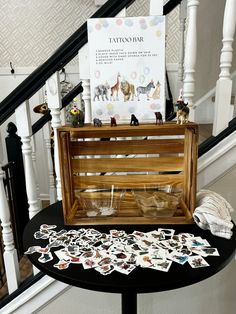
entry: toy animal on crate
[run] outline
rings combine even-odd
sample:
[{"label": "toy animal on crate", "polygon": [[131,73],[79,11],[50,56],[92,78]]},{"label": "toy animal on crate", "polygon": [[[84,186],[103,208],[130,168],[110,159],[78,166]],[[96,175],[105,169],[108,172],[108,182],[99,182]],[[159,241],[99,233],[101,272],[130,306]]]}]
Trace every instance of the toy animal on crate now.
[{"label": "toy animal on crate", "polygon": [[84,114],[82,110],[78,109],[77,105],[75,103],[71,109],[70,109],[68,113],[68,119],[70,124],[71,122],[72,127],[80,127],[84,126]]},{"label": "toy animal on crate", "polygon": [[115,117],[111,117],[110,120],[111,118],[110,123],[111,128],[113,126],[117,126],[117,123]]},{"label": "toy animal on crate", "polygon": [[138,126],[139,125],[139,121],[138,120],[134,114],[131,114],[131,117],[130,126]]},{"label": "toy animal on crate", "polygon": [[177,107],[177,114],[176,112],[177,122],[175,123],[179,124],[183,124],[188,123],[189,114],[189,110],[188,103],[185,103],[183,99],[182,93],[182,89],[180,92],[180,95],[175,106]]},{"label": "toy animal on crate", "polygon": [[93,121],[94,126],[99,127],[103,126],[102,125],[102,121],[100,119],[96,118],[94,118]]},{"label": "toy animal on crate", "polygon": [[161,112],[154,112],[156,119],[156,125],[159,124],[159,125],[163,124],[163,120]]}]

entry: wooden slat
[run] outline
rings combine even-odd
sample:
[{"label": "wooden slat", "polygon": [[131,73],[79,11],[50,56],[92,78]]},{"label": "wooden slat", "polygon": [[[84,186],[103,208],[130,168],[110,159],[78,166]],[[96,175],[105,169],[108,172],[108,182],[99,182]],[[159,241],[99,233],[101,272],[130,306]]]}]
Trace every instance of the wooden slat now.
[{"label": "wooden slat", "polygon": [[111,185],[113,184],[118,187],[129,188],[133,188],[142,187],[148,184],[171,185],[177,189],[183,189],[183,182],[184,178],[183,174],[164,174],[162,175],[119,175],[97,176],[74,176],[73,179],[74,188],[76,189],[85,188],[89,186]]},{"label": "wooden slat", "polygon": [[177,171],[182,171],[184,165],[183,161],[183,157],[160,157],[154,158],[134,158],[130,159],[126,158],[109,158],[75,159],[72,160],[72,167],[75,172],[86,173],[109,172],[129,172],[158,171],[166,171],[170,172]]},{"label": "wooden slat", "polygon": [[64,216],[70,215],[70,212],[74,202],[74,198],[73,183],[71,170],[70,145],[70,141],[68,132],[60,132],[59,135],[59,147],[60,167],[62,191],[63,212]]},{"label": "wooden slat", "polygon": [[75,218],[74,219],[70,221],[66,221],[65,224],[72,225],[125,225],[134,225],[132,224],[139,225],[144,225],[142,224],[148,225],[169,224],[189,224],[193,223],[193,220],[189,220],[184,217],[185,216],[179,217],[154,217],[152,218],[132,216],[133,217],[124,217],[126,216],[108,218],[102,219],[81,218],[75,216]]},{"label": "wooden slat", "polygon": [[71,150],[72,156],[79,155],[99,155],[122,154],[147,154],[170,153],[183,153],[184,149],[184,139],[158,139],[156,140],[135,140],[113,141],[89,141],[71,142]]}]

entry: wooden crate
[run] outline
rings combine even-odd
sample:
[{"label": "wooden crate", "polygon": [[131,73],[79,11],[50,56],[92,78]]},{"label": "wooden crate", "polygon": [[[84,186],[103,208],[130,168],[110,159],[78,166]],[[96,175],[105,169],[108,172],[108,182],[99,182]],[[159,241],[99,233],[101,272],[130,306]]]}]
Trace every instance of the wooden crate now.
[{"label": "wooden crate", "polygon": [[[138,126],[120,125],[113,127],[106,125],[98,128],[88,124],[80,128],[62,127],[58,129],[59,153],[62,188],[63,209],[65,224],[69,225],[104,224],[147,224],[170,223],[193,223],[192,214],[195,207],[198,130],[197,124],[193,123],[178,125],[173,122],[161,125],[147,124]],[[142,216],[130,192],[127,192],[121,206],[118,216],[106,218],[80,218],[81,206],[76,196],[78,190],[85,189],[89,186],[98,186],[102,184],[113,185],[127,189],[141,188],[146,184],[158,184],[165,185],[170,184],[175,188],[180,188],[184,192],[181,204],[173,217],[159,217],[147,218]]]}]

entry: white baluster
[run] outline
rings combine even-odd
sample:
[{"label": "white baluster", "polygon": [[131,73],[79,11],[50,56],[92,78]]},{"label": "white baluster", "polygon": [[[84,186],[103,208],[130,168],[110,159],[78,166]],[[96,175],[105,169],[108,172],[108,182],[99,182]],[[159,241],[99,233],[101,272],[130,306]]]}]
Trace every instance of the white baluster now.
[{"label": "white baluster", "polygon": [[91,108],[91,102],[90,85],[90,80],[88,79],[82,79],[82,83],[83,89],[82,98],[84,102],[85,114],[85,123],[91,123],[92,119]]},{"label": "white baluster", "polygon": [[88,48],[88,44],[86,44],[80,49],[78,54],[79,64],[80,78],[82,82],[83,89],[82,98],[84,102],[85,112],[85,123],[91,123],[92,119],[91,110],[91,101],[90,86],[90,82],[89,63],[89,58],[88,60],[89,53]]},{"label": "white baluster", "polygon": [[46,85],[48,103],[48,107],[51,111],[52,118],[51,123],[54,133],[54,161],[56,178],[57,194],[57,199],[60,200],[62,199],[61,188],[60,170],[59,163],[58,145],[57,134],[57,130],[62,124],[60,116],[60,110],[62,106],[61,103],[61,98],[60,85],[59,74],[60,73],[56,72],[47,80]]},{"label": "white baluster", "polygon": [[29,208],[29,215],[30,219],[36,214],[40,211],[38,203],[37,190],[36,180],[33,163],[32,156],[32,148],[31,143],[32,129],[29,108],[29,100],[19,106],[15,111],[17,128],[18,130],[18,134],[21,138],[22,144],[22,151],[24,158],[24,166],[25,172],[26,188],[28,200]]},{"label": "white baluster", "polygon": [[236,0],[227,0],[225,6],[223,26],[223,37],[222,41],[223,45],[221,52],[220,63],[220,67],[221,71],[216,86],[215,109],[214,116],[213,131],[213,135],[217,135],[224,129],[228,126],[228,123],[232,118],[233,111],[230,105],[231,104],[232,82],[230,78],[230,71],[232,63],[233,51],[232,45],[233,43],[235,30],[236,20]]},{"label": "white baluster", "polygon": [[46,123],[43,128],[43,135],[45,143],[47,154],[48,169],[49,185],[50,203],[51,204],[55,203],[56,201],[55,179],[54,177],[53,164],[51,152],[51,128],[50,123]]},{"label": "white baluster", "polygon": [[[199,0],[188,0],[187,4],[188,10],[188,25],[186,39],[185,53],[184,66],[184,71],[185,73],[183,89],[184,91],[183,96],[185,101],[188,102],[188,106],[191,108],[193,105],[193,100],[195,88],[195,80],[194,78],[196,61],[197,43],[197,8],[199,4]],[[191,116],[192,110],[190,110],[190,120],[193,120]]]},{"label": "white baluster", "polygon": [[38,178],[38,174],[36,162],[36,143],[34,135],[31,136],[32,153],[32,158],[34,170],[36,183],[36,187],[38,202],[39,208],[42,209],[42,202],[40,198],[40,193],[39,184],[37,178]]},{"label": "white baluster", "polygon": [[4,178],[4,173],[2,169],[3,153],[3,149],[2,145],[1,134],[0,135],[0,217],[2,229],[2,238],[4,246],[4,253],[3,255],[7,281],[9,294],[16,290],[18,286],[20,276],[19,273],[19,266],[17,256],[17,252],[14,245],[14,241],[13,234],[11,226],[10,217],[10,213],[8,204],[4,188],[3,180]]},{"label": "white baluster", "polygon": [[182,0],[181,5],[180,3],[179,18],[179,25],[180,37],[179,54],[178,73],[178,79],[179,85],[178,87],[179,89],[183,87],[184,66],[184,49],[185,39],[184,37],[186,20],[187,16],[187,0]]}]

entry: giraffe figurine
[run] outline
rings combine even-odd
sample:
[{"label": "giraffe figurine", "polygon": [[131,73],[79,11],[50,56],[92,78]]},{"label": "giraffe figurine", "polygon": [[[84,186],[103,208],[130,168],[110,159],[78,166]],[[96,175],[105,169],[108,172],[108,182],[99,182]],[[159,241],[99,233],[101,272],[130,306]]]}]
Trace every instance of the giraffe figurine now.
[{"label": "giraffe figurine", "polygon": [[[117,101],[119,100],[118,95],[118,94],[120,87],[120,73],[118,72],[117,76],[117,80],[115,85],[111,87],[111,96],[110,100],[117,100]],[[116,98],[115,96],[116,94]]]}]

